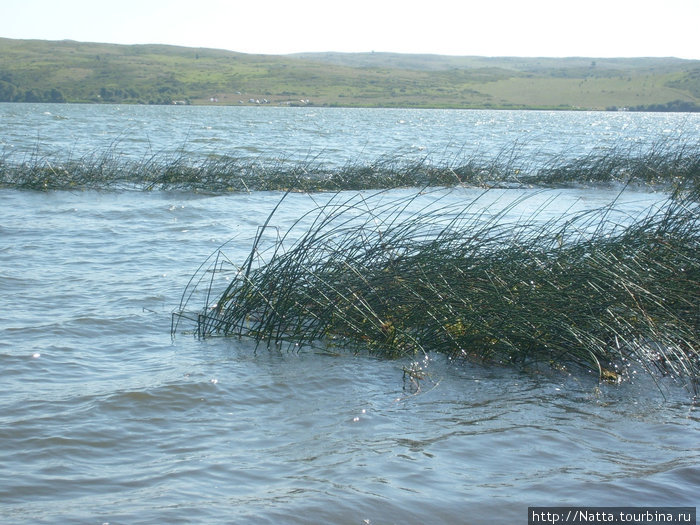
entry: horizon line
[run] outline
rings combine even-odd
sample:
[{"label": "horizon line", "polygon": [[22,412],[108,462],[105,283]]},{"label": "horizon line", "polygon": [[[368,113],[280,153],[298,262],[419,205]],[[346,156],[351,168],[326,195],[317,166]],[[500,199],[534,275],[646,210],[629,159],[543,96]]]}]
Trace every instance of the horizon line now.
[{"label": "horizon line", "polygon": [[225,48],[155,42],[141,43],[130,43],[78,40],[70,38],[57,39],[37,38],[16,38],[0,36],[1,39],[20,41],[69,42],[80,44],[87,44],[110,45],[130,47],[141,46],[155,46],[172,47],[199,50],[223,51],[237,54],[267,56],[277,56],[284,57],[298,55],[329,54],[356,55],[390,55],[447,57],[460,58],[488,58],[525,59],[588,59],[605,60],[628,59],[672,59],[690,61],[700,61],[700,58],[690,58],[674,55],[628,55],[602,56],[578,54],[564,55],[517,55],[505,54],[499,55],[477,54],[459,54],[428,52],[411,52],[375,50],[355,51],[338,51],[334,50],[316,51],[301,51],[278,53],[248,52]]}]

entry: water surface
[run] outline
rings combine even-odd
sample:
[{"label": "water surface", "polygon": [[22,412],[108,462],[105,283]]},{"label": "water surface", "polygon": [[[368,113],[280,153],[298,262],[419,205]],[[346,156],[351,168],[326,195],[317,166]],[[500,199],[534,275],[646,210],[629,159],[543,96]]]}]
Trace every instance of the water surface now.
[{"label": "water surface", "polygon": [[[170,338],[170,320],[189,278],[206,257],[227,241],[226,252],[236,261],[245,257],[257,230],[282,195],[277,193],[206,196],[164,192],[27,192],[0,189],[0,361],[3,391],[0,395],[0,513],[3,523],[464,523],[525,522],[529,505],[697,505],[700,486],[700,420],[687,391],[670,381],[658,387],[643,377],[622,385],[598,384],[597,378],[550,371],[538,373],[452,362],[437,354],[412,362],[312,349],[289,352],[237,339],[198,339],[183,333]],[[436,152],[476,132],[485,145],[505,118],[522,124],[511,132],[546,133],[535,117],[563,119],[548,113],[312,110],[301,108],[180,108],[0,105],[0,139],[11,148],[40,148],[93,150],[117,140],[124,149],[180,147],[238,150],[246,140],[266,155],[307,154],[315,140],[333,157],[379,154],[416,145]],[[549,137],[557,145],[604,127],[622,134],[621,121],[635,138],[653,120],[656,136],[698,123],[679,116],[588,115],[584,133],[580,114],[570,114],[570,137]],[[533,191],[534,198],[555,203],[551,211],[597,207],[616,197],[616,189]],[[290,195],[272,224],[283,232],[299,215],[330,196]],[[621,200],[632,213],[662,202],[663,194],[630,190]],[[405,377],[403,368],[420,365],[425,377],[416,383]],[[497,190],[492,201],[506,203],[514,190]],[[459,190],[449,198],[469,200],[478,192]],[[219,144],[189,143],[207,136],[216,137]]]}]

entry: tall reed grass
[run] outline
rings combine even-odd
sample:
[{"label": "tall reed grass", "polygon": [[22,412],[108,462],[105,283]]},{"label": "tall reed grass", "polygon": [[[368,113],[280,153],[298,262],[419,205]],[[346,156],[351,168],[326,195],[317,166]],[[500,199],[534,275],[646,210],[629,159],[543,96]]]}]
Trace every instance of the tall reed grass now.
[{"label": "tall reed grass", "polygon": [[[700,210],[697,188],[675,191],[666,204],[632,220],[624,220],[614,204],[598,209],[541,221],[539,213],[514,221],[507,218],[518,201],[495,213],[479,199],[464,203],[440,204],[445,193],[435,192],[428,205],[416,195],[390,200],[383,191],[369,195],[341,193],[300,219],[301,236],[293,228],[263,249],[271,217],[258,233],[247,260],[235,265],[219,253],[186,290],[179,310],[174,317],[174,331],[182,318],[191,320],[199,337],[219,335],[250,337],[263,344],[328,345],[370,350],[390,357],[437,351],[459,358],[502,364],[567,366],[592,370],[603,379],[616,381],[633,376],[636,370],[682,378],[696,392],[700,370]],[[188,303],[198,285],[207,291],[203,308],[188,314]],[[214,276],[223,270],[233,277],[224,290],[217,288]]]},{"label": "tall reed grass", "polygon": [[[174,331],[182,319],[190,320],[199,336],[225,335],[248,336],[260,342],[305,345],[322,344],[366,349],[389,356],[443,351],[451,357],[503,364],[573,366],[593,370],[603,379],[619,380],[642,368],[656,378],[661,373],[685,379],[695,392],[698,387],[700,340],[700,144],[666,141],[645,149],[617,144],[579,157],[562,154],[523,157],[514,145],[494,157],[466,156],[439,164],[389,155],[370,163],[327,168],[315,158],[304,162],[245,162],[234,157],[151,156],[129,161],[112,151],[67,160],[32,154],[19,160],[5,151],[0,160],[0,187],[35,190],[96,189],[178,190],[212,193],[270,190],[337,193],[297,221],[286,234],[269,239],[274,212],[261,227],[246,261],[234,263],[219,251],[206,261],[188,286],[173,320]],[[465,202],[443,200],[444,192],[427,188],[465,185],[485,187],[567,186],[638,183],[671,192],[667,204],[629,222],[614,205],[543,221],[541,212],[512,221],[510,213],[519,202],[497,212],[481,199]],[[387,192],[347,193],[352,191],[401,187],[417,187],[409,198],[389,198]],[[192,312],[190,306],[201,291],[203,303]],[[222,271],[231,279],[222,290],[219,286]]]},{"label": "tall reed grass", "polygon": [[184,153],[147,155],[140,159],[125,158],[114,149],[88,154],[78,158],[43,155],[36,151],[19,158],[8,149],[0,157],[0,187],[34,190],[66,190],[87,189],[110,190],[173,190],[203,192],[212,194],[259,191],[289,191],[308,192],[379,189],[386,188],[465,185],[485,187],[552,186],[616,183],[654,185],[693,181],[698,185],[700,160],[700,142],[683,139],[661,141],[648,147],[622,144],[596,148],[591,153],[577,157],[566,152],[557,154],[524,154],[517,143],[504,148],[498,154],[490,156],[466,153],[446,161],[433,162],[427,157],[408,160],[402,155],[387,155],[366,163],[351,163],[338,167],[327,167],[317,157],[294,163],[284,159],[251,161],[227,155],[191,156]]}]

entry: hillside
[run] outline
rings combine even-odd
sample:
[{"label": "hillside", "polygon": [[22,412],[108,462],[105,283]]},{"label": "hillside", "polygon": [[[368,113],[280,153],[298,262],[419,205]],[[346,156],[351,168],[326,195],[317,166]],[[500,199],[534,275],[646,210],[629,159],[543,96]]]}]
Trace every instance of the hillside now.
[{"label": "hillside", "polygon": [[64,102],[168,104],[178,102],[197,104],[254,104],[368,107],[501,108],[601,109],[623,107],[632,109],[683,110],[700,110],[700,61],[671,58],[558,58],[464,57],[383,53],[308,53],[282,56],[245,54],[222,50],[156,45],[122,45],[60,41],[0,39],[0,102]]}]

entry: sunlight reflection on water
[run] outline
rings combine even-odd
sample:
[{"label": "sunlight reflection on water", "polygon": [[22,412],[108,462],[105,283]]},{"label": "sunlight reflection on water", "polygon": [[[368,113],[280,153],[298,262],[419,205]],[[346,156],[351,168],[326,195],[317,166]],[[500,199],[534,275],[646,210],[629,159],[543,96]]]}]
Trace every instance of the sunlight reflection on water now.
[{"label": "sunlight reflection on water", "polygon": [[[4,394],[0,398],[0,506],[7,523],[181,523],[462,523],[523,522],[531,505],[695,505],[700,478],[699,417],[685,390],[670,381],[659,389],[647,378],[620,385],[598,384],[597,378],[554,371],[525,371],[453,362],[438,354],[420,362],[425,376],[413,382],[402,371],[413,363],[305,348],[295,352],[259,347],[241,339],[196,339],[184,333],[170,340],[170,315],[191,275],[206,257],[224,243],[233,261],[243,261],[257,230],[282,195],[274,192],[211,197],[178,193],[23,192],[0,189],[0,269],[0,334]],[[308,113],[283,110],[109,107],[52,107],[62,121],[24,107],[19,130],[4,130],[14,106],[1,105],[4,144],[33,149],[43,136],[41,147],[94,151],[115,140],[112,130],[124,131],[116,147],[157,150],[211,135],[219,138],[212,150],[253,146],[271,155],[322,150],[375,157],[381,140],[390,151],[404,144],[421,144],[440,156],[473,140],[472,130],[506,122],[521,131],[531,126],[535,135],[561,116],[540,113],[545,122],[535,129],[535,114],[380,111],[375,119],[349,111],[316,109]],[[616,197],[616,189],[530,191],[533,200],[515,215],[554,199],[550,212],[597,207]],[[332,196],[290,195],[273,224],[282,232],[305,211]],[[579,125],[609,116],[573,114],[565,146],[603,126]],[[664,195],[628,191],[620,201],[635,213],[661,201]],[[297,151],[269,140],[267,126],[297,129]],[[624,126],[640,133],[646,121],[611,114],[607,136]],[[522,191],[495,190],[483,197],[485,203],[507,203]],[[451,191],[450,198],[468,200],[481,191]],[[238,132],[243,125],[255,128],[252,140]],[[414,190],[396,190],[387,197],[405,196]],[[447,117],[458,123],[440,133]],[[664,117],[648,117],[665,129]],[[379,139],[361,131],[371,125]],[[398,120],[406,135],[395,134]]]}]

